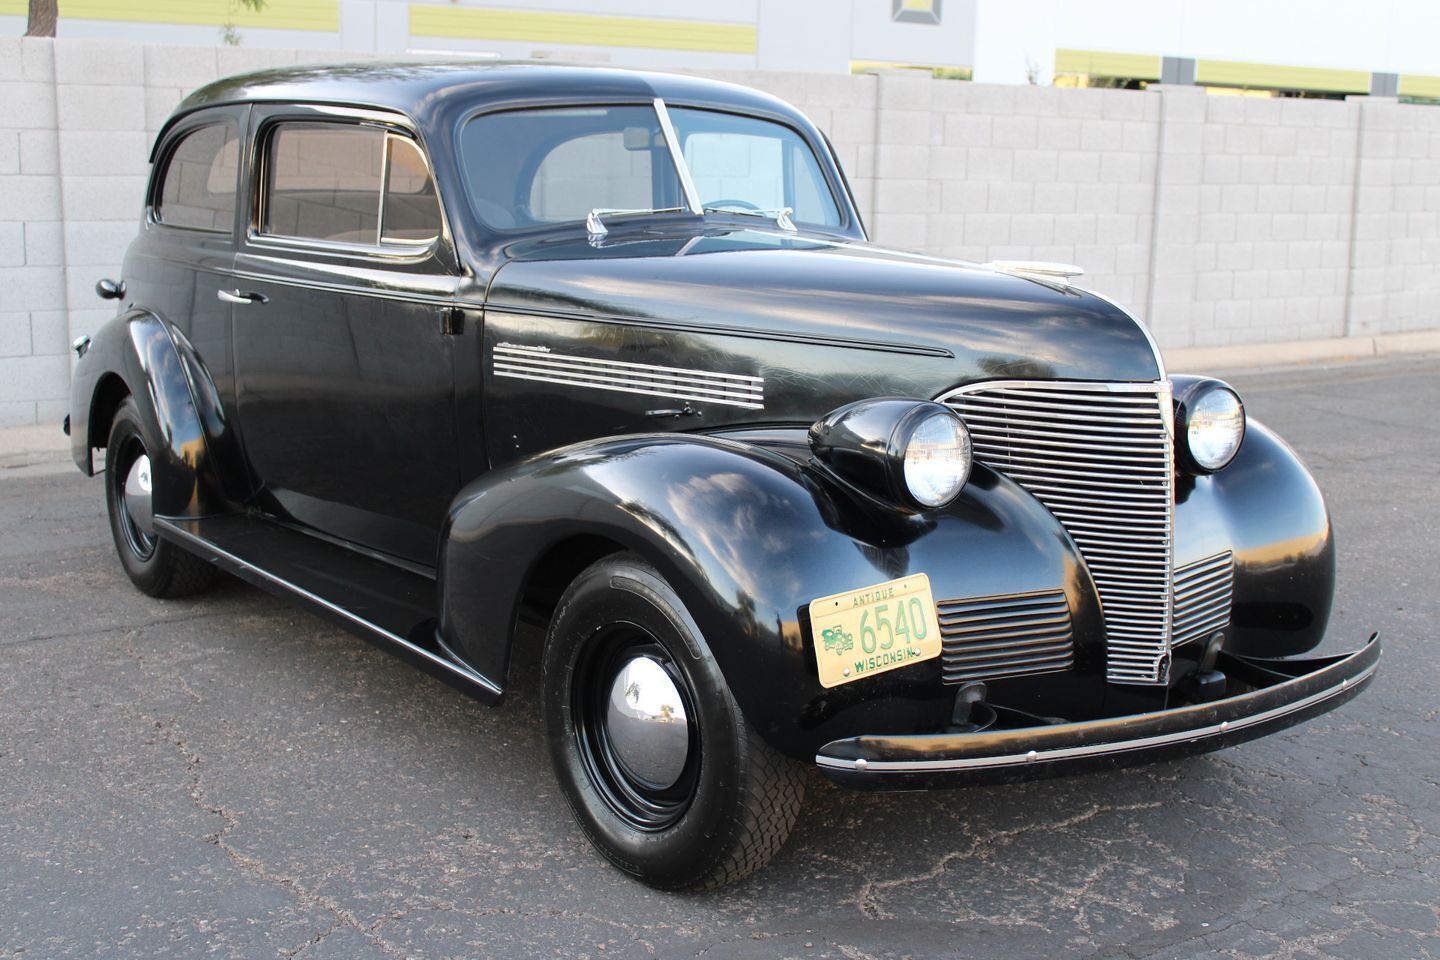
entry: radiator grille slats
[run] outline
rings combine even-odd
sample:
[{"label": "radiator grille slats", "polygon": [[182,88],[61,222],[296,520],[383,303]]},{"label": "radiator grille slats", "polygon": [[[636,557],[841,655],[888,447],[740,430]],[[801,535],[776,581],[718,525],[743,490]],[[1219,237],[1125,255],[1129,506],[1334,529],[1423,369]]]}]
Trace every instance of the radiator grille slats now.
[{"label": "radiator grille slats", "polygon": [[1169,382],[1130,384],[1042,381],[1002,381],[967,386],[941,398],[964,419],[971,432],[976,458],[1026,488],[1064,525],[1084,557],[1100,595],[1108,635],[1107,676],[1113,682],[1154,684],[1167,682],[1171,629],[1171,576],[1173,529],[1173,419]]},{"label": "radiator grille slats", "polygon": [[1062,590],[936,602],[943,640],[942,675],[947,684],[982,679],[986,680],[1067,670],[1073,665],[1073,636],[1068,603]]},{"label": "radiator grille slats", "polygon": [[1233,596],[1233,554],[1227,551],[1175,570],[1173,645],[1178,646],[1207,636],[1227,626],[1230,621]]}]

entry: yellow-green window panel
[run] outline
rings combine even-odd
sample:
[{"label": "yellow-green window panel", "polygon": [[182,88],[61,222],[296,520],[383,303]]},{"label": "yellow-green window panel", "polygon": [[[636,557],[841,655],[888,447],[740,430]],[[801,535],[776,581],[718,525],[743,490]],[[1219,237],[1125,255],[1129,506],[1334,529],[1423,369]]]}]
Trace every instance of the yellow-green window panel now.
[{"label": "yellow-green window panel", "polygon": [[1406,96],[1440,99],[1440,76],[1431,76],[1407,74],[1399,77],[1399,95]]},{"label": "yellow-green window panel", "polygon": [[1160,55],[1066,49],[1056,49],[1055,60],[1055,73],[1060,74],[1072,74],[1154,80],[1160,79]]},{"label": "yellow-green window panel", "polygon": [[28,16],[28,0],[0,0],[0,16]]},{"label": "yellow-green window panel", "polygon": [[699,21],[486,9],[428,4],[412,4],[408,12],[411,36],[450,37],[500,41],[514,41],[593,46],[634,47],[726,53],[753,54],[756,48],[756,31],[754,25]]},{"label": "yellow-green window panel", "polygon": [[340,27],[339,0],[268,0],[258,12],[227,0],[59,0],[59,14],[62,18],[211,26],[218,26],[229,23],[239,28],[261,28],[329,32],[338,32]]},{"label": "yellow-green window panel", "polygon": [[1305,90],[1331,92],[1368,93],[1370,86],[1370,73],[1362,71],[1210,60],[1198,60],[1196,79],[1198,83],[1277,90]]}]

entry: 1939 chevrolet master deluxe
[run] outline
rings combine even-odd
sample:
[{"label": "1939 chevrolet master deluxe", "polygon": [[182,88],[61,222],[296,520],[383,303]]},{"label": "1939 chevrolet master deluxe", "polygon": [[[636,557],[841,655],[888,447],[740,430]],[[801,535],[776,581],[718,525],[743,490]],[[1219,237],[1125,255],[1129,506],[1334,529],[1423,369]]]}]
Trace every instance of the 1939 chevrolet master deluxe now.
[{"label": "1939 chevrolet master deluxe", "polygon": [[1055,264],[956,264],[870,245],[827,139],[792,106],[748,89],[693,78],[537,65],[374,64],[263,72],[206,86],[181,104],[157,138],[142,225],[119,278],[98,286],[124,308],[78,351],[69,429],[81,470],[105,447],[105,488],[119,560],[140,590],[164,598],[203,590],[217,566],[306,605],[488,703],[504,696],[517,623],[544,625],[543,705],[556,774],[583,831],[620,868],[664,888],[726,883],[766,863],[800,812],[806,763],[848,786],[891,788],[1033,777],[1206,750],[1265,734],[1339,705],[1368,683],[1379,657],[1376,639],[1348,656],[1302,659],[1324,636],[1334,587],[1331,527],[1319,490],[1294,454],[1215,379],[1169,376],[1143,326]]}]

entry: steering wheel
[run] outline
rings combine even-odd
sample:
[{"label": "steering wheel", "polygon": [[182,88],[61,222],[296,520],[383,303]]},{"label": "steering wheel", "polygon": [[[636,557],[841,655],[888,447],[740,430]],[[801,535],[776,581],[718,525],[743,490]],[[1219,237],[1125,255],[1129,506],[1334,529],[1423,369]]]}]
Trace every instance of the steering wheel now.
[{"label": "steering wheel", "polygon": [[707,202],[703,206],[707,208],[736,207],[757,212],[763,212],[762,208],[755,204],[745,200],[736,198],[729,198],[725,199],[720,199]]}]

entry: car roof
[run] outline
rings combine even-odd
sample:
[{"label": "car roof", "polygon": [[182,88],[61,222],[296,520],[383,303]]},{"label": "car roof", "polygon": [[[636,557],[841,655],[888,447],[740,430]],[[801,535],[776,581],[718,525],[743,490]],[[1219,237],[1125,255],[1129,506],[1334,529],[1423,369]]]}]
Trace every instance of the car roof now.
[{"label": "car roof", "polygon": [[614,68],[589,67],[535,62],[464,59],[375,61],[276,68],[228,77],[198,89],[179,105],[169,122],[201,108],[225,104],[260,102],[297,102],[386,109],[398,112],[423,125],[442,103],[466,102],[467,109],[505,103],[538,103],[582,98],[591,102],[611,97],[618,101],[664,99],[740,110],[799,117],[795,108],[774,97],[743,86],[705,78]]}]

